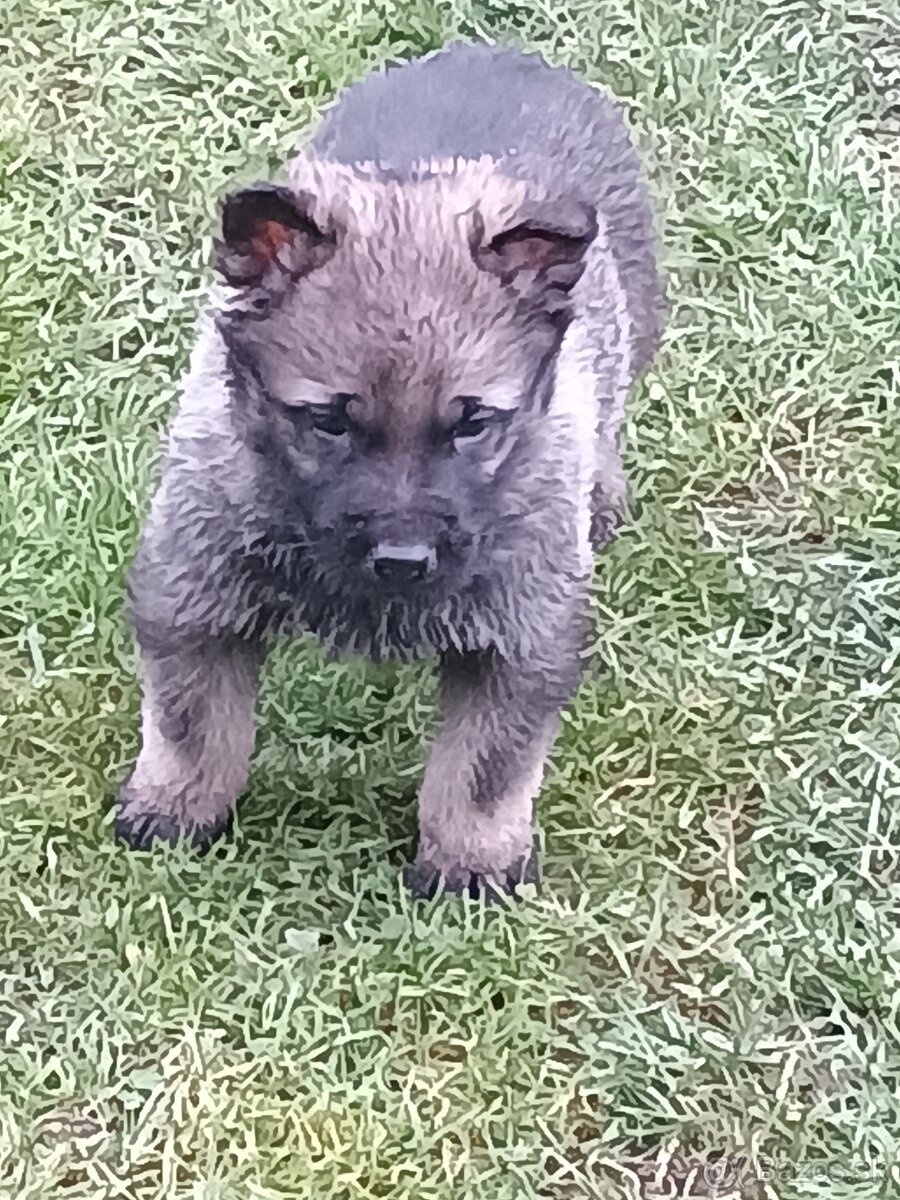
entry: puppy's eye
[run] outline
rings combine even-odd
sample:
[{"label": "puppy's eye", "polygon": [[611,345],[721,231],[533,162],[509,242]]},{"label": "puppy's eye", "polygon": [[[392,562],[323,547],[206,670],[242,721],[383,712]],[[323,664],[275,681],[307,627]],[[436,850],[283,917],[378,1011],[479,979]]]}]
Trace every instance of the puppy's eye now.
[{"label": "puppy's eye", "polygon": [[324,406],[320,408],[312,408],[308,409],[312,426],[316,431],[335,437],[339,437],[349,432],[349,426],[345,413],[339,409],[335,409],[330,406]]},{"label": "puppy's eye", "polygon": [[450,435],[454,442],[459,441],[469,443],[483,439],[492,427],[500,423],[507,414],[500,411],[483,406],[477,397],[460,396],[455,399],[462,404],[462,414],[450,431]]},{"label": "puppy's eye", "polygon": [[307,408],[313,428],[319,432],[332,437],[340,437],[348,434],[351,430],[353,423],[348,411],[350,405],[358,398],[352,394],[338,393],[331,404],[311,406]]},{"label": "puppy's eye", "polygon": [[453,428],[452,435],[455,440],[463,439],[472,440],[478,439],[484,436],[488,429],[490,423],[487,419],[473,417],[460,422]]}]

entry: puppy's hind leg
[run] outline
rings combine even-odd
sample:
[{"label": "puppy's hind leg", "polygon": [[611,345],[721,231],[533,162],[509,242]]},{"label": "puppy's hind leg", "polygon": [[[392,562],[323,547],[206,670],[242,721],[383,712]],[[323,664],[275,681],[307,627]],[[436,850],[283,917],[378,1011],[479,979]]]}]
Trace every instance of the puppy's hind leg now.
[{"label": "puppy's hind leg", "polygon": [[634,502],[626,480],[616,437],[605,434],[598,440],[596,454],[595,480],[591,495],[590,518],[590,544],[596,551],[604,548],[614,537],[622,525],[634,518],[636,514]]}]

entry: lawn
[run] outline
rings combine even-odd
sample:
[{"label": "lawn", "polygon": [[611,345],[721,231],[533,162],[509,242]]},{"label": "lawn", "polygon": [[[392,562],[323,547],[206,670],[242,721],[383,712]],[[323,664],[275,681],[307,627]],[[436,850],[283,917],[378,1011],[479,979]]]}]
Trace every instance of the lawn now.
[{"label": "lawn", "polygon": [[[3,1200],[363,1200],[620,1200],[694,1195],[775,1200],[897,1197],[900,1169],[900,22],[863,0],[558,0],[389,4],[320,0],[5,0],[0,27],[0,1189]],[[412,906],[398,880],[413,835],[415,791],[435,698],[428,668],[327,664],[313,644],[284,646],[266,671],[256,763],[230,845],[201,863],[182,850],[132,856],[112,844],[109,799],[137,750],[135,659],[123,617],[122,584],[205,281],[218,196],[275,170],[333,91],[385,59],[425,51],[457,33],[517,41],[609,88],[621,101],[644,155],[657,209],[671,309],[664,349],[633,398],[626,451],[640,513],[597,565],[592,671],[569,712],[539,806],[545,881],[541,896],[488,918],[470,903]]]}]

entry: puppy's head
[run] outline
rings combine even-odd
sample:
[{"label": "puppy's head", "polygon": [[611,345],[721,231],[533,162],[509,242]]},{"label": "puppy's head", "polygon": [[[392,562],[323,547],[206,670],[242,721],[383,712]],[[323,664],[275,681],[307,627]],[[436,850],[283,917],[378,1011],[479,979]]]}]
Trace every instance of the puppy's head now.
[{"label": "puppy's head", "polygon": [[596,228],[594,213],[583,205],[530,194],[522,184],[501,175],[490,161],[424,165],[410,177],[394,180],[373,168],[352,168],[301,157],[294,163],[289,185],[248,188],[225,201],[217,267],[224,289],[219,322],[227,340],[247,428],[284,496],[286,510],[302,511],[304,528],[331,569],[388,592],[456,586],[470,573],[500,522],[513,518],[512,497],[527,479],[529,452],[552,388],[554,358],[569,318],[570,296]]}]

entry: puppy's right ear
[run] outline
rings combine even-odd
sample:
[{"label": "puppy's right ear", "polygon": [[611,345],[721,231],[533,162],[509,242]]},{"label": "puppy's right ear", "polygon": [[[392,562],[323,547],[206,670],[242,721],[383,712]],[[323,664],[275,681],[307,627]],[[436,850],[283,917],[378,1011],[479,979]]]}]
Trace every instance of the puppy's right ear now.
[{"label": "puppy's right ear", "polygon": [[310,194],[274,184],[259,184],[237,191],[226,198],[222,207],[220,236],[216,241],[216,270],[223,282],[232,287],[251,288],[271,282],[284,284],[306,274],[327,262],[337,247],[337,231],[330,220],[325,222],[315,216],[315,198]]}]

